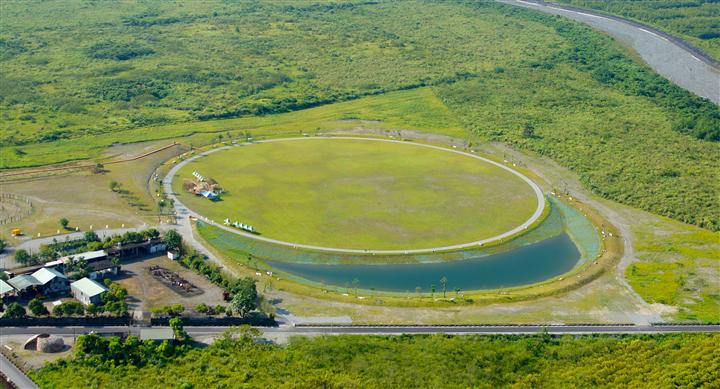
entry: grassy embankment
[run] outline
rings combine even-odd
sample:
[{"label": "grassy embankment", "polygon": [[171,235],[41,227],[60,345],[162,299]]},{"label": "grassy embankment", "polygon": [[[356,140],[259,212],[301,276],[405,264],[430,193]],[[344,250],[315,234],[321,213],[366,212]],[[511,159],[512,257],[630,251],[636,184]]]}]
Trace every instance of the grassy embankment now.
[{"label": "grassy embankment", "polygon": [[452,116],[448,114],[448,110],[427,87],[412,90],[401,91],[293,112],[274,115],[246,117],[233,119],[165,125],[45,143],[41,143],[25,146],[21,155],[14,155],[7,150],[2,161],[6,167],[47,164],[87,158],[102,160],[105,148],[118,143],[131,143],[162,139],[178,139],[184,143],[200,145],[221,140],[239,139],[244,140],[247,134],[253,137],[280,136],[297,136],[305,133],[312,134],[319,132],[365,126],[381,130],[414,129],[442,134],[459,138],[468,138],[467,133]]},{"label": "grassy embankment", "polygon": [[565,336],[557,338],[548,336],[329,336],[313,338],[293,338],[287,346],[259,343],[247,335],[235,340],[224,338],[205,348],[195,348],[173,353],[168,347],[148,354],[139,353],[140,346],[114,347],[127,351],[80,357],[56,362],[30,374],[42,388],[120,387],[124,388],[173,387],[287,387],[312,388],[323,387],[404,388],[584,387],[625,387],[646,388],[669,387],[710,387],[720,379],[720,352],[716,346],[720,336],[715,334],[673,334],[669,335],[600,336]]}]

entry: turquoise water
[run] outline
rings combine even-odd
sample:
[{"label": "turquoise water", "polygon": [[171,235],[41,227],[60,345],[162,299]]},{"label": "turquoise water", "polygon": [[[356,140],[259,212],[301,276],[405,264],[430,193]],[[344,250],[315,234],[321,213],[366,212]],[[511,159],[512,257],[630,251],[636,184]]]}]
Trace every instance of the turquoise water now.
[{"label": "turquoise water", "polygon": [[542,282],[561,275],[597,257],[600,253],[602,245],[595,226],[576,209],[554,197],[548,197],[551,207],[551,212],[538,228],[501,245],[444,253],[434,253],[395,257],[327,253],[297,250],[248,239],[199,222],[198,229],[215,246],[245,261],[249,252],[270,270],[276,270],[284,273],[282,277],[329,286],[354,289],[353,281],[358,280],[358,289],[373,289],[394,292],[415,292],[418,286],[425,293],[429,292],[432,284],[440,291],[440,278],[447,277],[449,291],[459,288],[463,290],[496,289]]},{"label": "turquoise water", "polygon": [[541,282],[570,271],[580,259],[581,253],[567,233],[506,252],[465,260],[437,263],[383,265],[350,265],[344,264],[328,265],[293,263],[266,261],[272,268],[318,283],[337,286],[400,292],[414,292],[418,286],[424,292],[431,291],[431,285],[435,285],[437,291],[441,290],[441,278],[447,278],[447,290],[452,292],[456,288],[463,290],[493,289],[510,287]]}]

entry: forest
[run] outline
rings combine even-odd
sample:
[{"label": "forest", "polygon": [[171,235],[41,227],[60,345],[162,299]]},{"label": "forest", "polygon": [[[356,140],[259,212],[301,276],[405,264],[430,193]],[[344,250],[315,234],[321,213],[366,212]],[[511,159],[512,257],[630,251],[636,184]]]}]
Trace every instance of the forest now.
[{"label": "forest", "polygon": [[682,38],[713,56],[716,60],[720,60],[720,2],[713,0],[639,0],[632,1],[622,0],[556,0],[557,2],[592,9],[636,20]]},{"label": "forest", "polygon": [[[585,184],[600,196],[712,230],[720,230],[720,183],[718,159],[708,157],[720,153],[720,108],[659,77],[612,39],[570,21],[492,2],[334,2],[318,5],[311,1],[238,2],[188,2],[176,7],[164,2],[126,2],[114,4],[78,1],[63,3],[9,3],[4,6],[0,32],[0,63],[5,71],[0,74],[0,168],[11,168],[88,158],[97,138],[108,144],[176,137],[170,126],[196,123],[197,132],[229,118],[268,118],[287,111],[309,112],[311,108],[390,93],[431,88],[467,130],[484,140],[500,141],[547,156],[577,173]],[[370,112],[353,119],[373,121],[378,117]]]},{"label": "forest", "polygon": [[720,381],[720,351],[716,346],[720,336],[713,334],[685,334],[620,336],[596,335],[555,337],[545,334],[530,336],[461,336],[439,335],[365,336],[324,336],[313,338],[299,337],[291,338],[288,345],[277,345],[258,341],[256,332],[247,328],[228,332],[206,348],[193,348],[191,339],[179,344],[143,342],[134,337],[104,339],[94,334],[78,338],[78,349],[73,357],[55,362],[30,374],[42,388],[139,388],[162,387],[195,388],[275,387],[300,388],[404,388],[595,387],[622,387],[645,388],[672,387],[711,387]]}]

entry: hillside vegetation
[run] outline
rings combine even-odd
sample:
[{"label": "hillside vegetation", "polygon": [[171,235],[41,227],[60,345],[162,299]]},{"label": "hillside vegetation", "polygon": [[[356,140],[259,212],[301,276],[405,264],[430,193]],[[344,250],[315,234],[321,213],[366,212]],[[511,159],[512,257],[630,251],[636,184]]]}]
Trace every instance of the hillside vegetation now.
[{"label": "hillside vegetation", "polygon": [[[512,68],[499,68],[471,79],[434,87],[439,96],[469,130],[489,140],[498,140],[548,156],[563,165],[577,172],[585,185],[603,197],[713,230],[720,229],[720,164],[715,156],[720,155],[720,145],[716,142],[700,141],[682,134],[680,123],[690,117],[703,122],[712,134],[720,134],[720,112],[717,106],[707,102],[694,105],[695,98],[626,57],[619,45],[608,37],[593,33],[591,29],[559,19],[537,15],[571,43],[571,49],[556,53],[540,63],[528,63]],[[532,127],[532,132],[528,134],[525,127]]]},{"label": "hillside vegetation", "polygon": [[560,3],[564,3],[597,10],[636,20],[650,25],[687,40],[720,61],[720,2],[713,0],[636,0],[632,1],[624,0],[554,0]]},{"label": "hillside vegetation", "polygon": [[164,2],[118,3],[77,1],[62,3],[3,3],[2,42],[6,49],[2,58],[2,146],[31,144],[181,121],[193,121],[278,113],[369,95],[462,79],[502,62],[520,61],[536,55],[535,35],[548,36],[542,45],[562,43],[542,24],[505,23],[502,14],[492,7],[481,13],[451,4],[426,3],[420,8],[413,2],[313,4],[309,1],[269,2],[186,2],[178,6]]},{"label": "hillside vegetation", "polygon": [[99,156],[104,145],[172,138],[207,132],[240,137],[242,130],[260,134],[301,133],[360,125],[384,128],[413,128],[465,137],[457,122],[481,138],[506,142],[544,154],[577,172],[588,187],[605,197],[709,229],[720,229],[720,161],[712,156],[720,154],[720,108],[679,88],[630,58],[625,49],[611,39],[565,19],[489,2],[345,2],[316,4],[302,1],[246,2],[186,2],[178,5],[162,2],[86,2],[80,0],[62,3],[30,2],[3,2],[0,38],[3,49],[0,58],[0,168],[32,166]]},{"label": "hillside vegetation", "polygon": [[69,360],[61,360],[33,373],[32,377],[44,388],[141,388],[164,387],[189,388],[280,387],[289,388],[411,388],[586,387],[622,387],[645,388],[672,387],[711,387],[720,380],[720,351],[716,346],[720,336],[701,334],[620,337],[592,336],[553,338],[549,336],[394,336],[332,336],[313,338],[292,338],[288,347],[257,343],[247,334],[235,340],[225,337],[204,349],[175,348],[142,344],[132,338],[124,343],[111,341],[110,350],[102,354],[82,353]]}]

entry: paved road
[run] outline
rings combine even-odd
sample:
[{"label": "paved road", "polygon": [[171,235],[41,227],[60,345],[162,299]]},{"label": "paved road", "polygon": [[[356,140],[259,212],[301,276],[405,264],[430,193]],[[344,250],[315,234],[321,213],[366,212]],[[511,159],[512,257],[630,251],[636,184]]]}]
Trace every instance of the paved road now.
[{"label": "paved road", "polygon": [[516,0],[496,0],[503,3],[528,8],[555,15],[561,15],[580,22],[607,33],[636,50],[645,62],[659,74],[685,89],[720,105],[720,67],[711,58],[680,39],[639,23],[612,16],[600,14],[592,11],[543,2]]},{"label": "paved road", "polygon": [[[532,189],[536,198],[537,206],[532,216],[522,224],[511,230],[490,238],[468,243],[434,248],[399,250],[365,250],[325,247],[293,243],[269,238],[249,233],[230,227],[209,219],[187,208],[174,193],[172,187],[172,181],[177,172],[188,163],[216,152],[234,147],[252,147],[251,144],[243,144],[236,146],[225,146],[203,152],[184,160],[173,167],[167,174],[163,180],[163,187],[167,197],[173,200],[177,214],[185,220],[189,215],[209,223],[226,231],[247,237],[289,247],[328,252],[364,254],[408,254],[427,253],[460,249],[481,246],[516,234],[526,229],[531,225],[542,215],[545,205],[545,197],[538,185],[524,175],[505,165],[476,155],[442,147],[418,143],[410,143],[415,146],[435,149],[459,154],[481,160],[505,170],[515,175],[529,185]],[[257,143],[264,143],[290,141],[300,141],[310,139],[346,139],[407,144],[407,142],[395,140],[370,138],[340,136],[332,137],[325,137],[320,136],[309,138],[282,138],[256,142]]]},{"label": "paved road", "polygon": [[[345,334],[431,334],[435,333],[458,334],[528,334],[537,333],[545,330],[552,334],[624,334],[641,333],[720,332],[720,325],[646,325],[617,324],[613,325],[552,325],[548,326],[536,325],[467,325],[425,326],[381,325],[377,326],[347,325],[314,325],[300,326],[256,327],[265,333],[284,333],[288,335]],[[92,332],[101,333],[123,333],[138,334],[141,327],[115,326],[104,326],[102,327],[9,327],[3,328],[3,335],[29,335],[41,333],[47,333],[57,335],[74,335]],[[191,335],[212,335],[224,332],[229,327],[221,326],[210,326],[206,327],[186,326],[186,331]]]},{"label": "paved road", "polygon": [[4,355],[0,354],[0,371],[13,383],[19,388],[24,389],[32,389],[39,387],[31,380],[20,370],[11,363]]}]

